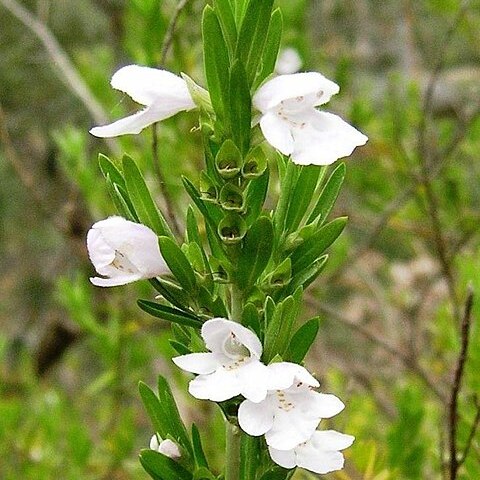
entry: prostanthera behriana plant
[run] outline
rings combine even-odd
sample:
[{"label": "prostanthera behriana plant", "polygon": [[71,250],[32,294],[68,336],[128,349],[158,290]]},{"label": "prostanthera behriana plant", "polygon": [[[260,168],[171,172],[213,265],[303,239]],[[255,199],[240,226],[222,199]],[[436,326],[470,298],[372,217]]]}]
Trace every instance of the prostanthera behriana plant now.
[{"label": "prostanthera behriana plant", "polygon": [[[322,419],[331,418],[343,410],[344,404],[334,395],[319,392],[319,382],[301,365],[318,332],[318,321],[315,317],[299,326],[297,320],[304,290],[319,276],[327,261],[326,251],[345,228],[345,217],[327,221],[346,172],[341,163],[327,176],[327,166],[350,154],[368,138],[333,113],[316,110],[340,90],[338,86],[317,72],[272,75],[281,39],[282,19],[280,9],[273,10],[273,0],[216,0],[203,11],[202,25],[206,89],[199,86],[189,77],[133,64],[122,68],[112,77],[112,85],[146,108],[109,125],[92,128],[91,133],[99,138],[139,133],[146,127],[182,111],[196,109],[205,152],[205,168],[196,179],[182,179],[192,203],[187,212],[184,240],[176,238],[161,211],[157,208],[134,160],[126,155],[120,164],[101,155],[100,165],[119,215],[97,222],[89,232],[87,241],[90,257],[98,275],[91,282],[102,287],[123,285],[141,279],[149,279],[153,288],[152,298],[137,301],[141,309],[172,324],[171,344],[179,354],[172,360],[178,367],[195,375],[188,386],[191,396],[218,403],[224,414],[226,430],[225,466],[223,472],[211,472],[196,425],[188,431],[182,422],[166,378],[159,377],[158,395],[141,382],[139,391],[152,421],[154,434],[149,447],[141,452],[140,461],[151,477],[157,480],[223,479],[228,480],[278,480],[290,478],[297,467],[321,474],[343,468],[344,459],[341,451],[352,444],[354,437],[336,431],[319,429]],[[276,169],[280,186],[278,200],[273,210],[264,209],[271,169]]]}]

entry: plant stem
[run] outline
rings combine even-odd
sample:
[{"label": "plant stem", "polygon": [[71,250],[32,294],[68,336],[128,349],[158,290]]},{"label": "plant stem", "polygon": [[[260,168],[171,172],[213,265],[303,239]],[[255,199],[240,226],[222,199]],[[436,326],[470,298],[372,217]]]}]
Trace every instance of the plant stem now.
[{"label": "plant stem", "polygon": [[239,480],[240,476],[240,450],[241,436],[239,427],[227,420],[226,427],[226,457],[225,480]]},{"label": "plant stem", "polygon": [[232,284],[231,289],[231,320],[235,321],[240,323],[243,309],[243,299],[242,292],[236,284]]}]

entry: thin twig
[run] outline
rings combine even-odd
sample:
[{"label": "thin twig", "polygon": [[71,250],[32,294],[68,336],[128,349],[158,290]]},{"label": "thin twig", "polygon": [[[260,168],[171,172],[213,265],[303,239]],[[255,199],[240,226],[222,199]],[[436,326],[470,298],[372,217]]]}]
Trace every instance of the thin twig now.
[{"label": "thin twig", "polygon": [[459,467],[463,464],[468,456],[472,443],[477,431],[480,424],[480,403],[476,394],[474,397],[474,402],[476,409],[476,414],[472,424],[471,428],[464,450],[460,460],[458,461]]},{"label": "thin twig", "polygon": [[342,323],[357,332],[383,349],[383,350],[401,361],[405,367],[416,374],[444,404],[446,399],[445,393],[438,388],[437,384],[412,358],[396,347],[387,342],[362,325],[351,320],[341,315],[334,309],[311,298],[307,298],[307,302],[314,306],[316,310],[322,311],[332,318]]},{"label": "thin twig", "polygon": [[440,75],[444,68],[445,64],[445,56],[444,52],[448,49],[469,4],[469,0],[464,0],[446,34],[443,43],[438,50],[442,53],[437,60],[427,87],[424,99],[421,119],[418,130],[418,158],[420,162],[420,167],[421,181],[424,187],[427,203],[427,208],[433,230],[435,246],[442,270],[447,283],[450,299],[453,309],[455,320],[457,324],[460,322],[460,305],[456,289],[454,275],[450,259],[447,253],[448,249],[447,245],[443,232],[439,212],[439,203],[434,190],[429,169],[431,150],[428,140],[428,129],[432,111],[432,106],[434,94]]},{"label": "thin twig", "polygon": [[[168,217],[173,227],[176,236],[180,238],[182,234],[182,231],[173,207],[173,203],[168,191],[163,173],[160,167],[160,161],[158,149],[158,128],[157,124],[152,124],[152,145],[153,163],[154,169],[159,181],[161,193],[165,202]],[[190,0],[180,0],[175,9],[164,37],[161,50],[160,63],[160,69],[165,66],[167,56],[172,44],[176,28],[181,12],[187,5]]]},{"label": "thin twig", "polygon": [[[103,124],[107,122],[107,115],[101,105],[93,95],[89,88],[51,31],[44,23],[28,10],[15,0],[0,0],[0,3],[39,39],[45,48],[51,59],[56,73],[63,82],[80,100],[97,124]],[[110,149],[115,152],[120,152],[119,144],[113,139],[106,139]]]},{"label": "thin twig", "polygon": [[458,399],[461,388],[465,364],[466,363],[469,343],[469,335],[471,327],[472,311],[474,296],[473,288],[469,287],[464,312],[461,328],[461,347],[457,362],[450,396],[448,422],[448,439],[450,456],[449,457],[449,464],[450,480],[456,480],[459,466],[461,465],[457,456],[457,440],[458,418]]}]

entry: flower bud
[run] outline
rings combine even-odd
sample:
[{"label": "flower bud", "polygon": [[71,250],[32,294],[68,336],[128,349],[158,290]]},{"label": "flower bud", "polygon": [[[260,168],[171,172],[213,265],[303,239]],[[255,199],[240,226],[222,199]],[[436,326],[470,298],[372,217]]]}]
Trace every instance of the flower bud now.
[{"label": "flower bud", "polygon": [[232,245],[240,242],[246,234],[247,228],[245,221],[237,214],[227,214],[221,221],[218,227],[218,233],[221,239],[224,243],[228,245]]},{"label": "flower bud", "polygon": [[244,210],[244,199],[242,191],[236,186],[227,182],[222,188],[220,192],[220,203],[223,209],[228,211],[241,212]]},{"label": "flower bud", "polygon": [[224,142],[216,156],[215,163],[217,169],[219,173],[223,178],[228,179],[235,177],[239,174],[242,164],[242,154],[232,140],[229,139]]},{"label": "flower bud", "polygon": [[113,216],[94,224],[87,234],[87,247],[90,258],[97,272],[107,278],[95,277],[90,279],[94,285],[103,287],[123,285],[137,280],[153,278],[169,271],[159,249],[157,235],[149,228],[144,225],[132,222],[118,216]]},{"label": "flower bud", "polygon": [[181,455],[180,449],[176,443],[169,439],[161,440],[159,436],[156,434],[151,437],[149,446],[151,450],[153,450],[174,460],[180,459]]},{"label": "flower bud", "polygon": [[260,146],[258,146],[250,151],[245,160],[245,162],[242,168],[242,176],[246,179],[254,179],[260,177],[265,171],[267,167],[267,158],[263,150]]}]

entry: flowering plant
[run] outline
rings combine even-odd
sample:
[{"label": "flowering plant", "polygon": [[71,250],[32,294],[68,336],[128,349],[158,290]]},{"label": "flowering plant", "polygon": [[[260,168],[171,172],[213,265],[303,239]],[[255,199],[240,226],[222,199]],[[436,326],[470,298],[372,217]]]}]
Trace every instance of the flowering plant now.
[{"label": "flowering plant", "polygon": [[[326,181],[326,167],[367,142],[367,137],[336,115],[316,110],[338,92],[338,86],[315,71],[272,77],[281,37],[281,11],[273,8],[273,0],[216,0],[204,9],[202,24],[207,89],[202,88],[186,75],[178,76],[166,71],[132,65],[121,68],[112,78],[112,85],[146,107],[143,111],[90,131],[94,136],[105,137],[140,133],[145,127],[182,111],[198,109],[200,130],[205,148],[205,168],[197,185],[184,177],[183,184],[194,205],[187,210],[185,238],[177,238],[153,200],[135,160],[125,155],[121,165],[101,155],[100,165],[120,217],[111,217],[96,223],[89,232],[87,246],[96,271],[105,278],[94,277],[91,282],[101,287],[116,286],[148,278],[158,297],[139,300],[138,305],[149,314],[172,323],[172,345],[179,355],[172,360],[179,368],[196,375],[189,383],[189,392],[196,398],[216,402],[224,413],[226,428],[226,451],[224,477],[216,477],[209,467],[196,426],[189,434],[179,414],[167,381],[160,376],[158,395],[141,382],[140,392],[155,429],[149,448],[141,452],[140,461],[152,478],[162,480],[194,479],[259,480],[290,478],[296,466],[321,474],[343,468],[343,450],[354,442],[351,436],[317,427],[344,409],[344,405],[335,395],[318,392],[319,382],[301,365],[318,332],[318,318],[296,325],[304,290],[320,275],[329,257],[325,252],[345,228],[346,218],[327,221],[345,175],[344,164],[337,166]],[[276,206],[265,208],[271,169],[277,172],[281,190]]]}]

